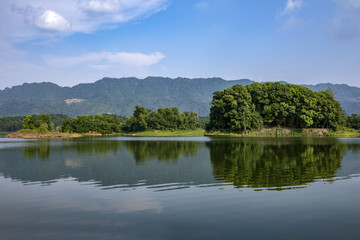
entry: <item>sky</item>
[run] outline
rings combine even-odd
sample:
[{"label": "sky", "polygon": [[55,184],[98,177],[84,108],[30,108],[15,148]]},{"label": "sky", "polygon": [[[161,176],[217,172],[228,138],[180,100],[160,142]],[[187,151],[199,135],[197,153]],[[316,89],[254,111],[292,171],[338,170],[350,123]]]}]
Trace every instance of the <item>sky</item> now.
[{"label": "sky", "polygon": [[284,81],[296,84],[336,83],[360,87],[360,0],[64,0],[60,1],[38,0],[1,0],[0,7],[0,89],[33,82],[52,82],[62,86],[72,86],[82,83],[92,83],[104,77],[133,77],[144,78],[148,76],[203,78],[210,77],[220,77],[227,80],[248,79],[261,82],[268,81]]}]

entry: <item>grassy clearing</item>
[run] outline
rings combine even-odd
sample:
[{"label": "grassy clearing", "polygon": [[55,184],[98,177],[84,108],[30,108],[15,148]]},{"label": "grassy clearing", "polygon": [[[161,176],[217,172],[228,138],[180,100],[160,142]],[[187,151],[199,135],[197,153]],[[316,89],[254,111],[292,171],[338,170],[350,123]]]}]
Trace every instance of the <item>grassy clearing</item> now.
[{"label": "grassy clearing", "polygon": [[42,132],[44,131],[40,131],[37,129],[22,129],[18,131],[13,133],[14,134],[46,134],[53,133],[55,132],[48,131]]},{"label": "grassy clearing", "polygon": [[29,139],[48,138],[67,138],[82,137],[85,135],[74,133],[71,134],[67,133],[54,132],[48,131],[44,132],[37,130],[23,129],[16,132],[12,133],[11,133],[5,136],[7,138],[20,138]]},{"label": "grassy clearing", "polygon": [[330,137],[360,137],[360,130],[357,130],[349,128],[346,128],[336,131],[329,132],[328,135]]},{"label": "grassy clearing", "polygon": [[204,136],[204,132],[206,132],[202,129],[197,129],[193,130],[184,130],[166,131],[156,130],[140,132],[130,133],[125,133],[119,135],[126,136],[140,136],[159,137],[168,137],[187,136]]}]

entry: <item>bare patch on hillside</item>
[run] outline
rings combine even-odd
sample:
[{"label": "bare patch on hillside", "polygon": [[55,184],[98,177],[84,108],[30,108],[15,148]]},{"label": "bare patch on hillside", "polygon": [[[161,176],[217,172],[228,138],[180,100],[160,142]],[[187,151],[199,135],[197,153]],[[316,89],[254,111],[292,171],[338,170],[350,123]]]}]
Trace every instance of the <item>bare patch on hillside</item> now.
[{"label": "bare patch on hillside", "polygon": [[70,105],[71,104],[84,102],[85,100],[85,99],[71,98],[73,99],[68,99],[64,100],[66,103]]}]

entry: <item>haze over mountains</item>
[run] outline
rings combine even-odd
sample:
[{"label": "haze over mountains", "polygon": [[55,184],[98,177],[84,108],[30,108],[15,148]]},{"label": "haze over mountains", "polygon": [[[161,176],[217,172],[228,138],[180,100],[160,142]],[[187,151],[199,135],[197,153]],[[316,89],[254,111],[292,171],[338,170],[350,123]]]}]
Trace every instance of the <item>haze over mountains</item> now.
[{"label": "haze over mountains", "polygon": [[[104,78],[94,83],[80,84],[73,87],[61,87],[53,83],[47,82],[26,84],[0,90],[0,117],[9,116],[16,116],[45,113],[64,114],[74,117],[78,115],[93,115],[107,113],[117,114],[125,116],[133,115],[132,114],[136,105],[140,105],[153,110],[164,107],[177,107],[181,111],[195,111],[201,116],[208,116],[210,108],[210,103],[213,91],[219,91],[237,84],[246,85],[255,82],[247,79],[229,81],[219,78],[199,78],[195,79],[183,78],[178,78],[148,77],[144,79],[132,78]],[[329,88],[333,90],[335,94],[335,98],[339,101],[348,115],[353,113],[360,114],[360,88],[350,86],[343,84],[328,84],[306,85],[302,85],[316,91],[325,90]]]}]

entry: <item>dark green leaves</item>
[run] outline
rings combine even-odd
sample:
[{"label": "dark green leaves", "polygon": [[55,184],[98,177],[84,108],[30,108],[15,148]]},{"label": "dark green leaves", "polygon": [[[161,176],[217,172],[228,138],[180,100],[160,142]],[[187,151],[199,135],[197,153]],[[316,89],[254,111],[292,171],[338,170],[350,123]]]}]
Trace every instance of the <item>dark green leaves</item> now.
[{"label": "dark green leaves", "polygon": [[180,111],[175,107],[160,108],[156,111],[152,111],[139,106],[136,106],[134,113],[132,117],[127,118],[126,122],[123,128],[124,131],[130,132],[134,132],[150,130],[182,130],[195,129],[200,127],[200,121],[196,112],[186,112],[180,113]]},{"label": "dark green leaves", "polygon": [[325,128],[334,129],[343,125],[345,117],[344,113],[339,103],[334,98],[334,94],[329,90],[316,92],[302,86],[287,84],[282,84],[278,83],[256,83],[245,86],[237,85],[219,92],[215,92],[211,105],[210,122],[207,126],[207,130],[221,130],[237,132],[261,128],[263,124],[267,126],[277,126],[301,128]]}]

